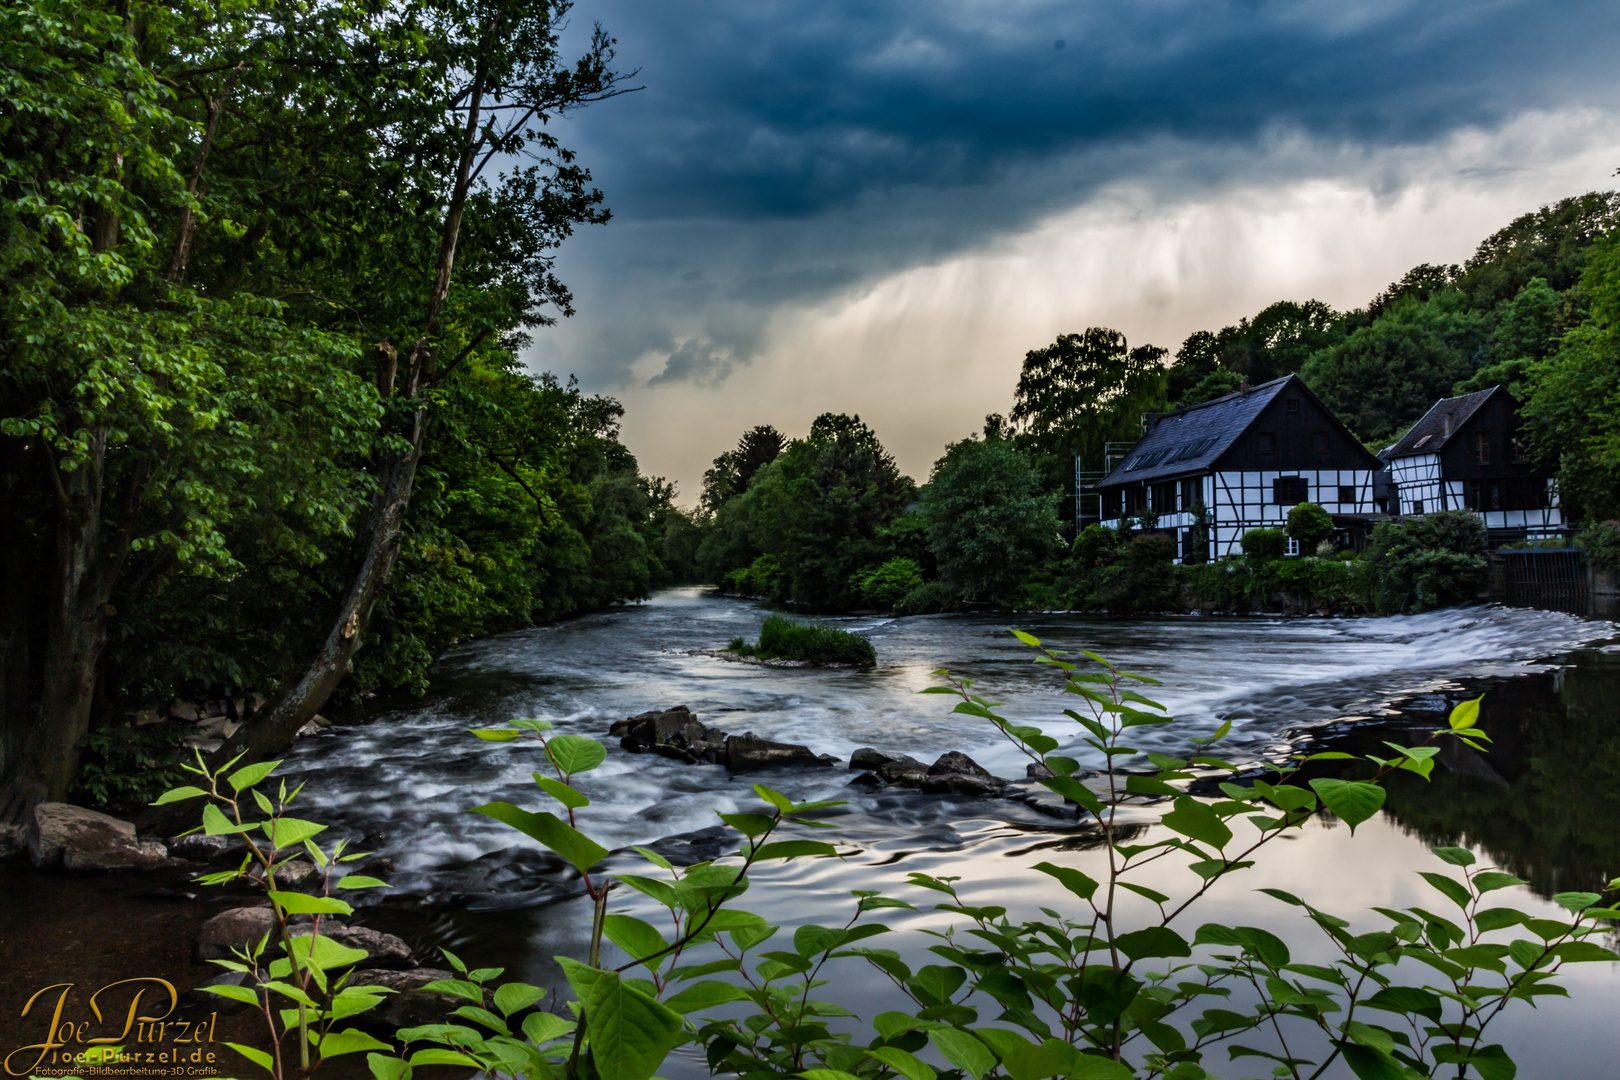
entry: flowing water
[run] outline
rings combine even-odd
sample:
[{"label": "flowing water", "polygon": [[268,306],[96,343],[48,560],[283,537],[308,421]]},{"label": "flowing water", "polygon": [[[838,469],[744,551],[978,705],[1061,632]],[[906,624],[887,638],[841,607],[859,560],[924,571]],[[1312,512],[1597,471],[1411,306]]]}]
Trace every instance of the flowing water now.
[{"label": "flowing water", "polygon": [[[288,767],[306,781],[303,812],[393,857],[396,889],[372,913],[378,925],[532,980],[556,983],[550,956],[582,953],[589,914],[575,876],[525,838],[466,808],[496,799],[534,807],[545,801],[529,779],[541,760],[530,743],[482,743],[465,730],[530,716],[609,743],[607,763],[583,779],[585,830],[611,849],[652,843],[675,860],[713,857],[736,846],[713,814],[756,804],[749,784],[763,781],[796,799],[845,798],[850,804],[832,818],[842,859],[797,860],[761,871],[744,905],[780,923],[844,921],[852,888],[880,889],[924,906],[930,896],[905,883],[908,872],[960,875],[968,902],[1067,906],[1067,896],[1027,866],[1044,858],[1085,866],[1098,855],[1092,830],[1017,802],[856,789],[844,768],[802,768],[748,776],[623,751],[604,734],[614,719],[685,704],[707,725],[799,744],[843,758],[862,745],[931,759],[960,749],[1000,776],[1022,778],[1025,760],[984,723],[950,714],[948,698],[919,694],[940,666],[970,678],[1012,718],[1046,728],[1089,768],[1101,764],[1062,717],[1061,683],[1009,634],[1007,615],[834,620],[873,639],[880,663],[870,671],[779,669],[731,663],[698,653],[756,633],[765,611],[751,603],[674,589],[638,606],[471,643],[441,661],[429,697],[299,743]],[[1327,954],[1290,910],[1252,892],[1262,886],[1284,887],[1348,918],[1373,905],[1435,904],[1414,870],[1434,868],[1428,845],[1463,842],[1531,881],[1517,902],[1551,910],[1544,898],[1557,889],[1590,888],[1620,873],[1620,652],[1613,625],[1547,612],[1486,606],[1383,619],[1179,618],[1130,621],[1067,615],[1017,617],[1016,625],[1060,649],[1088,648],[1163,683],[1152,691],[1177,721],[1149,730],[1137,745],[1174,752],[1231,721],[1222,756],[1254,767],[1308,744],[1369,742],[1438,724],[1450,703],[1482,692],[1498,751],[1487,762],[1453,755],[1433,786],[1397,784],[1385,812],[1357,831],[1317,824],[1277,846],[1260,866],[1213,891],[1197,920],[1265,921],[1305,957]],[[1587,964],[1570,978],[1574,999],[1520,1012],[1500,1033],[1528,1077],[1595,1078],[1620,1074],[1620,1046],[1597,1010],[1620,986],[1613,964]],[[839,998],[867,1016],[886,1007],[876,975],[847,961]],[[902,930],[946,925],[927,910],[884,920]],[[1166,866],[1161,889],[1185,892],[1189,873]],[[701,1075],[699,1062],[672,1062],[664,1076]]]}]

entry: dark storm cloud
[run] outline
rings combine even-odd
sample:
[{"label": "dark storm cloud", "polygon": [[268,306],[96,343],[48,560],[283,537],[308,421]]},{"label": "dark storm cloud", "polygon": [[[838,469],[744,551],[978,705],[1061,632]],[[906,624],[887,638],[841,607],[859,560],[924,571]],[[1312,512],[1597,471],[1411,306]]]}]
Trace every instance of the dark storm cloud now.
[{"label": "dark storm cloud", "polygon": [[[585,325],[564,336],[573,363],[603,382],[623,379],[628,363],[651,350],[669,357],[661,379],[715,382],[748,359],[775,304],[812,301],[880,273],[939,258],[1082,201],[1102,183],[1142,175],[1189,190],[1275,169],[1265,146],[1279,134],[1365,149],[1428,144],[1469,126],[1487,129],[1529,109],[1611,105],[1620,28],[1613,3],[1422,0],[1197,3],[1162,0],[1099,2],[892,3],[824,0],[609,0],[575,10],[578,28],[597,18],[619,39],[622,63],[641,68],[642,92],[589,109],[564,129],[608,195],[617,223],[576,238],[563,259],[579,289]],[[703,329],[673,329],[698,312]],[[1218,148],[1213,165],[1200,150]]]}]

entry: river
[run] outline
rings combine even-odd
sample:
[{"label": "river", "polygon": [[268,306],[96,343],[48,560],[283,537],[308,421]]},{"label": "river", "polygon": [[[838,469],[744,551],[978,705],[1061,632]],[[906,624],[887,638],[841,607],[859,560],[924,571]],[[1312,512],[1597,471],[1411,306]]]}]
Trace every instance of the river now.
[{"label": "river", "polygon": [[[1222,756],[1252,767],[1308,746],[1368,743],[1438,723],[1454,701],[1486,692],[1486,726],[1499,740],[1490,762],[1456,760],[1430,784],[1396,784],[1385,811],[1356,832],[1324,822],[1275,847],[1259,867],[1220,886],[1204,902],[1199,921],[1263,921],[1305,956],[1326,954],[1321,940],[1287,908],[1253,892],[1264,885],[1286,888],[1350,919],[1370,907],[1437,903],[1415,871],[1439,868],[1427,846],[1460,843],[1530,880],[1516,902],[1545,911],[1551,891],[1599,886],[1620,871],[1620,654],[1614,625],[1555,613],[1490,606],[1391,618],[1180,618],[1129,620],[1063,615],[834,619],[872,638],[880,661],[874,671],[784,670],[729,663],[698,653],[756,633],[763,607],[679,588],[640,605],[469,643],[441,660],[429,696],[402,708],[395,703],[296,746],[287,768],[306,782],[303,812],[392,856],[399,872],[373,917],[420,948],[446,947],[519,977],[555,984],[554,954],[582,955],[589,914],[573,878],[525,838],[465,809],[497,798],[535,807],[537,755],[529,745],[481,743],[465,730],[526,716],[609,742],[607,763],[583,779],[585,830],[611,849],[653,842],[672,857],[709,857],[735,845],[713,816],[755,803],[748,784],[762,779],[796,799],[847,798],[835,837],[843,859],[798,860],[760,873],[745,905],[781,923],[844,920],[851,888],[876,888],[921,904],[928,896],[904,882],[908,871],[961,875],[964,895],[1021,909],[1070,899],[1028,865],[1055,856],[1083,867],[1097,856],[1090,831],[1015,802],[856,789],[842,767],[731,777],[723,769],[625,753],[604,736],[610,722],[642,711],[687,705],[708,725],[800,744],[843,758],[864,745],[925,759],[960,749],[1000,776],[1022,777],[1024,760],[983,723],[950,714],[948,698],[919,694],[940,666],[972,679],[1013,718],[1045,727],[1090,768],[1100,764],[1061,715],[1060,684],[1007,631],[1011,623],[1062,649],[1088,648],[1163,683],[1153,693],[1177,719],[1143,737],[1142,748],[1176,751],[1231,720]],[[1614,1076],[1617,1048],[1603,1005],[1620,987],[1614,964],[1572,966],[1572,997],[1508,1016],[1497,1035],[1521,1061],[1520,1077],[1571,1080]],[[853,967],[840,998],[866,1016],[883,1008],[883,986]],[[900,930],[944,926],[941,915],[922,911],[885,920]],[[672,1061],[663,1076],[701,1076],[699,1062]],[[1166,869],[1169,891],[1186,888],[1186,871]]]}]

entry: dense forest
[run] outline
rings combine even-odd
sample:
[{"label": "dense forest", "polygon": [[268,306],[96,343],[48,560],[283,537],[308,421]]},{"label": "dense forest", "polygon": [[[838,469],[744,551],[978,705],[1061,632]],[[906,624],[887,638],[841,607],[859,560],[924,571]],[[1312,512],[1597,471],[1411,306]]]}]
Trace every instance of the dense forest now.
[{"label": "dense forest", "polygon": [[669,483],[644,475],[618,438],[619,404],[518,363],[529,334],[570,312],[570,292],[551,270],[556,250],[575,228],[609,220],[588,172],[545,123],[625,90],[610,38],[599,28],[574,57],[558,51],[565,2],[201,6],[173,2],[89,3],[31,0],[0,10],[0,574],[0,819],[27,801],[66,795],[86,746],[102,768],[135,768],[172,742],[171,726],[124,727],[124,718],[174,702],[223,699],[238,726],[223,752],[274,753],[332,699],[424,685],[431,659],[454,640],[635,599],[668,578],[667,538],[687,526]]},{"label": "dense forest", "polygon": [[1461,266],[1419,266],[1355,312],[1286,301],[1169,351],[1093,327],[1028,353],[1009,408],[945,451],[922,487],[901,473],[877,434],[853,415],[825,414],[799,439],[757,425],[713,462],[696,509],[681,509],[672,484],[646,474],[619,440],[620,404],[519,362],[531,335],[572,310],[552,261],[573,230],[610,219],[588,170],[546,124],[630,90],[600,27],[570,56],[558,44],[566,0],[200,7],[178,2],[33,0],[0,9],[0,818],[39,798],[85,797],[83,762],[100,778],[148,773],[159,788],[177,736],[160,718],[180,702],[222,701],[229,720],[216,754],[272,755],[319,713],[381,691],[423,691],[433,659],[455,641],[644,598],[659,584],[695,580],[813,610],[947,611],[965,606],[1109,606],[1166,561],[1145,537],[1073,536],[1073,457],[1100,462],[1104,443],[1134,438],[1141,416],[1296,371],[1375,449],[1393,439],[1439,396],[1502,381],[1525,403],[1541,460],[1557,463],[1565,505],[1589,522],[1620,516],[1620,197],[1594,192],[1512,221]]},{"label": "dense forest", "polygon": [[[1277,302],[1229,327],[1191,334],[1176,351],[1129,343],[1118,331],[1093,327],[1027,353],[1009,411],[987,415],[983,431],[947,447],[922,488],[898,474],[875,433],[854,417],[823,415],[805,438],[791,440],[768,426],[752,429],[706,473],[697,561],[704,578],[730,591],[826,610],[872,608],[913,614],[968,606],[1146,608],[1170,605],[1169,540],[1117,535],[1096,525],[1074,536],[1074,458],[1102,466],[1105,443],[1135,440],[1144,414],[1202,402],[1289,374],[1298,374],[1373,453],[1393,443],[1441,397],[1502,384],[1523,404],[1536,459],[1556,468],[1565,514],[1590,526],[1620,516],[1620,196],[1594,191],[1523,215],[1486,239],[1463,266],[1420,264],[1356,311],[1338,312],[1319,300]],[[1430,532],[1445,551],[1412,546],[1421,526],[1389,530],[1363,568],[1315,568],[1268,569],[1268,538],[1256,537],[1254,565],[1239,575],[1253,593],[1292,575],[1304,592],[1391,611],[1467,595],[1470,575],[1483,568],[1483,541],[1460,523],[1442,523]],[[1427,552],[1433,580],[1409,581],[1391,551]],[[1231,600],[1231,582],[1187,571],[1183,584]],[[1591,543],[1607,552],[1619,534],[1597,527]]]}]

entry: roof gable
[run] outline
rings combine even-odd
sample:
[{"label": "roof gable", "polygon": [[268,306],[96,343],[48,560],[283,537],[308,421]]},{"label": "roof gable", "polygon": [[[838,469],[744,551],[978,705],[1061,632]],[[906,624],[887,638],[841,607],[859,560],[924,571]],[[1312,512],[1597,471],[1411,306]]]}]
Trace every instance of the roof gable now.
[{"label": "roof gable", "polygon": [[1123,460],[1096,487],[1101,488],[1188,474],[1205,470],[1237,440],[1290,381],[1298,382],[1297,376],[1289,375],[1253,388],[1246,393],[1236,393],[1191,406],[1163,416],[1133,447]]},{"label": "roof gable", "polygon": [[1499,385],[1482,391],[1460,396],[1440,399],[1392,446],[1380,455],[1386,459],[1422,454],[1438,453],[1479,411],[1491,397],[1499,393],[1506,396],[1516,410],[1517,405],[1504,388]]}]

